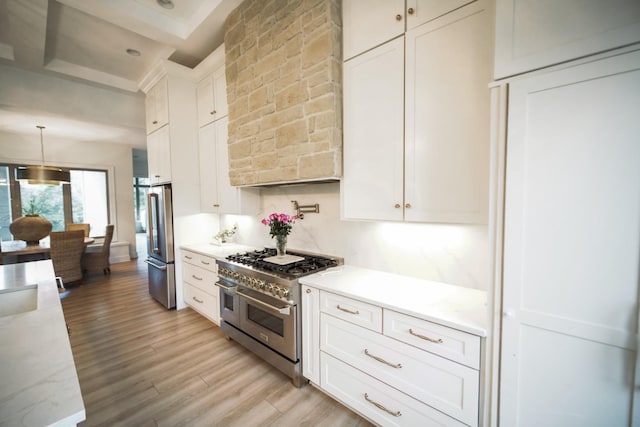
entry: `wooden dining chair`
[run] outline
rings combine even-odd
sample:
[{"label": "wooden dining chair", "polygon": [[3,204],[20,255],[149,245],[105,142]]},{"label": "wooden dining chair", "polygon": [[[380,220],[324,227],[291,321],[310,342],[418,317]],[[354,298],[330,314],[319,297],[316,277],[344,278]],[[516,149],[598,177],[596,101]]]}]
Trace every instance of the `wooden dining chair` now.
[{"label": "wooden dining chair", "polygon": [[90,229],[90,224],[88,223],[68,223],[64,226],[66,231],[79,230],[83,230],[84,232],[84,237],[87,238],[89,237]]},{"label": "wooden dining chair", "polygon": [[103,274],[107,274],[110,273],[110,265],[109,261],[110,253],[110,247],[114,230],[114,225],[111,224],[106,226],[105,235],[102,246],[99,251],[93,252],[85,252],[83,256],[82,263],[83,271],[88,272],[94,270],[102,270]]},{"label": "wooden dining chair", "polygon": [[84,230],[71,230],[73,231],[55,232],[50,232],[50,255],[56,276],[61,278],[63,284],[74,282],[82,282],[83,277],[82,268],[82,258],[85,247],[84,240]]}]

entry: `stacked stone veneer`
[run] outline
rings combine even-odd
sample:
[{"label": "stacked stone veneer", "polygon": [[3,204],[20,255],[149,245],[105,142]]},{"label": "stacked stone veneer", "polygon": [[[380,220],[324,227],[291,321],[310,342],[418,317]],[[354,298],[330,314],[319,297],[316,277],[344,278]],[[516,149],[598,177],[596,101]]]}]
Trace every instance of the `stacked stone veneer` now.
[{"label": "stacked stone veneer", "polygon": [[341,72],[341,13],[339,0],[246,0],[229,16],[225,24],[225,41],[227,92],[229,108],[229,160],[231,184],[236,186],[310,180],[340,177],[342,169]]}]

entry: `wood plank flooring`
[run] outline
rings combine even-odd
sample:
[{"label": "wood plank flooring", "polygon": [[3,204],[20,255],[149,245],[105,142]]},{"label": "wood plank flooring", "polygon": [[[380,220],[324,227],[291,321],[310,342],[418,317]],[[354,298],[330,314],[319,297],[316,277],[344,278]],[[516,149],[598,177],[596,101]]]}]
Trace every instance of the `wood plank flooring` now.
[{"label": "wood plank flooring", "polygon": [[64,314],[71,331],[70,339],[88,419],[80,426],[367,426],[371,424],[310,385],[296,389],[287,377],[236,343],[226,339],[217,326],[190,309],[168,311],[148,295],[146,264],[139,260],[112,265],[112,274],[106,277],[101,274],[90,275],[81,286],[70,286],[62,297]]}]

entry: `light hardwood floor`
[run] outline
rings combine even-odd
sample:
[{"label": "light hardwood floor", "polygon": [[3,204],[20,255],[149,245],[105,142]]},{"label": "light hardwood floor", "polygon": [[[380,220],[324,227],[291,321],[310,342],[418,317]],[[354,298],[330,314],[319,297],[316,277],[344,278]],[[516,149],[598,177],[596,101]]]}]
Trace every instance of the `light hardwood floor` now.
[{"label": "light hardwood floor", "polygon": [[287,377],[233,341],[228,341],[215,325],[191,309],[168,311],[148,295],[146,265],[140,260],[112,265],[112,274],[106,277],[101,274],[90,275],[81,286],[69,286],[62,299],[64,314],[71,331],[70,339],[88,419],[81,426],[262,426],[370,426],[368,422],[309,385],[296,389]]}]

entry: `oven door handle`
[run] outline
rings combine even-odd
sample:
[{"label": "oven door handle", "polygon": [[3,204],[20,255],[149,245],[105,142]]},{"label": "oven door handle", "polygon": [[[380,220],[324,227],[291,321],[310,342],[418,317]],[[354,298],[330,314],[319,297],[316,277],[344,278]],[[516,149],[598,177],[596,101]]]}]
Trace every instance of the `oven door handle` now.
[{"label": "oven door handle", "polygon": [[264,302],[256,298],[250,296],[244,293],[237,289],[236,293],[242,297],[255,303],[263,307],[277,312],[283,315],[290,315],[290,307],[288,306],[280,308]]},{"label": "oven door handle", "polygon": [[235,287],[232,287],[224,285],[220,282],[216,282],[215,285],[221,288],[226,291],[235,293]]}]

